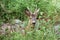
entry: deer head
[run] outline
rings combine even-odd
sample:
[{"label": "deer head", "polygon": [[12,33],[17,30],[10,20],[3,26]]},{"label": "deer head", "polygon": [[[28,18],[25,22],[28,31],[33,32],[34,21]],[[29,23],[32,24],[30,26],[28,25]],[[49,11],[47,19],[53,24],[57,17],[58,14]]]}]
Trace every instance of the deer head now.
[{"label": "deer head", "polygon": [[26,11],[25,11],[27,16],[28,16],[31,23],[31,24],[35,24],[36,23],[37,15],[39,11],[39,9],[35,9],[34,13],[33,13],[28,9],[30,8],[26,9]]}]

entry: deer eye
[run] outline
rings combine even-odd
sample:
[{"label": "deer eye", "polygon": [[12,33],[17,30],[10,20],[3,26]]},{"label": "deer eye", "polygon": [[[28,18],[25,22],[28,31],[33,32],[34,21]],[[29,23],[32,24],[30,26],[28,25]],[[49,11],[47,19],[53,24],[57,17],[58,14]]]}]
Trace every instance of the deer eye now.
[{"label": "deer eye", "polygon": [[37,17],[36,19],[38,19]]}]

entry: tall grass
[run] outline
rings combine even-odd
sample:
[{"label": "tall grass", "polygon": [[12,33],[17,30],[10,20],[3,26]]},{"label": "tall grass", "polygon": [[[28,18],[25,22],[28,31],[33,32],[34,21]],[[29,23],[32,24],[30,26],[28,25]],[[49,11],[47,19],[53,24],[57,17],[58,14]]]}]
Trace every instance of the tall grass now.
[{"label": "tall grass", "polygon": [[[28,6],[29,8],[33,13],[35,9],[36,8],[40,8],[40,9],[39,13],[37,17],[41,19],[38,21],[37,21],[36,25],[36,29],[39,28],[41,29],[39,30],[34,30],[26,33],[26,34],[24,37],[21,33],[17,32],[10,33],[7,35],[0,35],[0,40],[58,40],[58,36],[55,34],[53,26],[55,22],[60,21],[59,16],[60,18],[59,14],[60,16],[60,12],[59,9],[60,11],[59,7],[60,9],[59,3],[60,5],[59,1],[60,2],[59,0],[53,2],[53,0],[1,0],[4,5],[5,5],[5,9],[8,10],[13,11],[10,13],[5,12],[7,11],[2,10],[4,9],[0,6],[1,11],[0,9],[0,24],[3,24],[5,22],[10,22],[10,20],[15,19],[19,19],[23,21],[26,21],[28,19],[26,15],[25,14],[25,10]],[[56,3],[57,1],[57,5]],[[25,23],[24,25],[26,25]],[[57,19],[56,20],[56,18],[57,18]]]}]

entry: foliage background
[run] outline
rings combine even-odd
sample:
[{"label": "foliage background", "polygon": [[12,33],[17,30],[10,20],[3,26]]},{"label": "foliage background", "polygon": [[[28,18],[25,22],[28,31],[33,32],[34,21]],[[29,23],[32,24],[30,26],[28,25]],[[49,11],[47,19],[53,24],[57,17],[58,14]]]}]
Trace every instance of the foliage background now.
[{"label": "foliage background", "polygon": [[[57,13],[56,14],[57,10],[59,10],[59,7],[57,5],[59,4],[57,3],[57,5],[53,2],[53,0],[1,0],[1,1],[5,5],[5,8],[6,10],[3,10],[3,8],[2,7],[0,7],[1,10],[0,14],[1,15],[0,18],[1,20],[0,21],[3,21],[6,22],[6,20],[9,21],[10,19],[20,19],[20,20],[26,20],[25,9],[28,7],[30,8],[31,11],[34,12],[35,9],[36,9],[36,6],[37,8],[40,8],[40,11],[38,16],[38,18],[43,18],[44,17],[44,18],[49,18],[50,17],[52,20],[53,18]],[[9,10],[10,11],[13,11],[9,13],[9,12],[7,12]],[[41,13],[42,11],[43,13]],[[6,11],[6,10],[8,10]]]},{"label": "foliage background", "polygon": [[[14,19],[19,19],[23,21],[25,21],[29,18],[25,15],[25,9],[28,7],[33,13],[35,9],[38,8],[40,9],[39,13],[37,17],[40,19],[38,24],[38,21],[36,25],[37,25],[37,27],[40,22],[41,30],[34,32],[36,33],[30,32],[32,33],[28,34],[24,37],[19,34],[20,33],[15,33],[7,35],[0,35],[1,38],[0,39],[5,40],[6,39],[7,40],[22,40],[26,39],[27,40],[29,39],[32,40],[30,39],[35,40],[39,40],[39,38],[42,40],[58,40],[56,39],[57,37],[54,32],[54,30],[50,30],[54,28],[48,29],[49,28],[46,29],[45,27],[50,27],[51,26],[56,22],[60,22],[60,18],[59,20],[60,16],[60,0],[0,0],[0,24],[2,24],[8,22],[9,22]],[[1,4],[3,5],[5,6],[1,6]],[[34,36],[33,37],[33,35],[34,35]],[[20,37],[20,38],[19,39],[19,37]],[[12,39],[10,39],[10,38],[11,38]]]}]

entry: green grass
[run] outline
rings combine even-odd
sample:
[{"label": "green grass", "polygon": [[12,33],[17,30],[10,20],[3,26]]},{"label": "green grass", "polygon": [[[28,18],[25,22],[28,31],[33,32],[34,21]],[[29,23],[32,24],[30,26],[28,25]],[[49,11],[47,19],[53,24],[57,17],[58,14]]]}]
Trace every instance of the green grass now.
[{"label": "green grass", "polygon": [[57,40],[57,38],[55,34],[55,33],[50,30],[46,29],[48,30],[42,31],[44,30],[39,30],[30,32],[25,35],[24,36],[19,33],[15,32],[12,33],[7,35],[0,35],[0,40]]},{"label": "green grass", "polygon": [[[37,22],[39,25],[36,24],[36,29],[33,30],[28,32],[26,30],[26,35],[21,34],[21,32],[17,32],[9,33],[5,35],[0,35],[0,40],[57,40],[58,38],[59,37],[55,34],[54,30],[53,25],[49,26],[45,23],[45,25],[41,25],[43,24],[39,22]],[[37,30],[37,28],[39,28],[40,26],[40,30]],[[43,21],[43,23],[44,23],[44,22]],[[25,24],[24,23],[24,25],[25,25]],[[48,27],[47,28],[47,26],[48,26]],[[19,30],[18,29],[18,31],[19,31]]]}]

